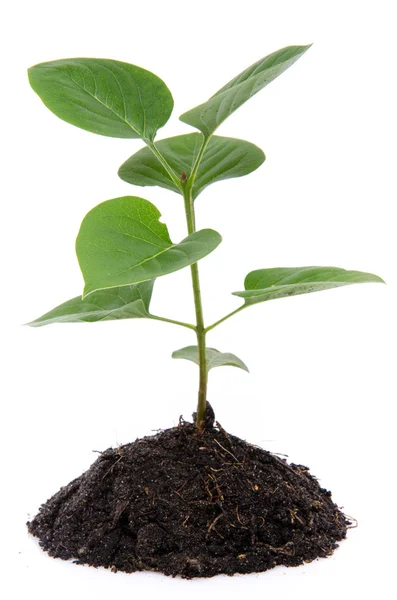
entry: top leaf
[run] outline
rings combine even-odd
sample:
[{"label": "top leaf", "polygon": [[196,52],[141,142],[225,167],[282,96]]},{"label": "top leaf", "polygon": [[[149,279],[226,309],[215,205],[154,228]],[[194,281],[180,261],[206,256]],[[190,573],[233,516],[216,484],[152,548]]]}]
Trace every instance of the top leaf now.
[{"label": "top leaf", "polygon": [[105,136],[120,138],[142,138],[146,140],[153,140],[158,129],[168,121],[173,108],[173,98],[165,83],[151,72],[130,64],[108,59],[78,58],[59,60],[35,65],[28,70],[30,85],[50,110],[61,119],[85,130]]},{"label": "top leaf", "polygon": [[[216,182],[235,177],[239,177],[251,173],[265,161],[265,154],[255,145],[246,141],[227,137],[213,136],[209,142],[198,169],[192,190],[193,200],[209,185]],[[134,154],[121,166],[118,173],[121,179],[129,183],[142,186],[152,186],[156,185],[182,194],[181,188],[176,185],[157,158],[149,148],[145,147]],[[203,137],[201,133],[191,133],[161,140],[156,142],[156,146],[176,174],[180,174],[184,171],[189,178],[203,142]]]},{"label": "top leaf", "polygon": [[202,131],[205,136],[210,136],[222,122],[250,98],[279,76],[302,56],[311,46],[292,46],[284,48],[273,53],[253,64],[224,86],[206,102],[192,109],[181,115],[180,120]]}]

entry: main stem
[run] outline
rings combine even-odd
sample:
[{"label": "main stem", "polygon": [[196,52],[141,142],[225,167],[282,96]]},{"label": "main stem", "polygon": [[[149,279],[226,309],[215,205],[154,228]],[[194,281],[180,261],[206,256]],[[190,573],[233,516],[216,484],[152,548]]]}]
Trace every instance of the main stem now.
[{"label": "main stem", "polygon": [[[197,340],[199,363],[199,384],[198,401],[196,421],[196,427],[199,432],[203,429],[207,405],[207,388],[208,378],[206,352],[206,330],[204,324],[198,267],[197,263],[190,265],[194,299],[196,318],[196,327],[179,322],[173,322],[187,327],[194,328],[196,332]],[[187,180],[184,172],[180,180],[176,174],[153,142],[149,140],[145,140],[147,144],[167,172],[169,176],[174,183],[183,193],[187,225],[189,235],[196,231],[195,212],[192,194],[192,190],[200,164],[207,146],[212,135],[203,138],[203,142],[199,151],[192,169],[189,179]],[[152,317],[161,320],[166,320],[172,322],[171,320],[157,317]]]},{"label": "main stem", "polygon": [[[199,365],[199,382],[198,401],[196,421],[196,428],[201,431],[204,424],[206,409],[207,388],[208,378],[206,352],[206,333],[204,324],[200,285],[198,265],[197,263],[190,265],[196,317],[196,332],[198,349]],[[183,193],[187,225],[189,235],[196,231],[195,215],[194,204],[191,189],[191,182],[187,182],[183,189]]]}]

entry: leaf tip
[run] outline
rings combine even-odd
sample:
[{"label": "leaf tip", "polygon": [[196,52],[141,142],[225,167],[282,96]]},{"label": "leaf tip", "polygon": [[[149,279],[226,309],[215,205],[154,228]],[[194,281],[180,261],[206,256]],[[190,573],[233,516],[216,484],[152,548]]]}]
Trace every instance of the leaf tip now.
[{"label": "leaf tip", "polygon": [[34,328],[42,326],[44,324],[39,320],[41,319],[35,319],[35,320],[25,323],[22,324],[22,327],[32,327]]},{"label": "leaf tip", "polygon": [[305,53],[312,47],[313,43],[314,42],[304,45],[298,46],[298,49],[299,47],[301,51],[300,54],[303,55]]},{"label": "leaf tip", "polygon": [[29,84],[33,89],[33,80],[32,82],[35,66],[32,66],[28,68],[26,72]]}]

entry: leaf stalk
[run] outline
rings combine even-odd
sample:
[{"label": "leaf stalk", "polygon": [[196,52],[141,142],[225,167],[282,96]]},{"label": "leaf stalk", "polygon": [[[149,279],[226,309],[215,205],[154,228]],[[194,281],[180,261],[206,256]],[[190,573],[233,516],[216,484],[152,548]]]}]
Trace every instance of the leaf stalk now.
[{"label": "leaf stalk", "polygon": [[188,328],[194,331],[196,331],[196,326],[192,324],[187,323],[172,319],[156,315],[150,314],[150,319],[156,320],[173,324]]},{"label": "leaf stalk", "polygon": [[149,140],[145,140],[146,144],[159,161],[170,177],[173,182],[178,188],[178,189],[182,191],[182,186],[181,181],[156,146],[153,141]]},{"label": "leaf stalk", "polygon": [[205,151],[210,140],[212,135],[204,137],[202,145],[198,153],[196,158],[188,181],[187,182],[186,187],[191,193],[196,178],[199,167]]},{"label": "leaf stalk", "polygon": [[241,311],[245,308],[246,308],[246,304],[243,304],[233,311],[225,316],[206,328],[205,331],[206,333],[218,326],[220,324],[228,319]]}]

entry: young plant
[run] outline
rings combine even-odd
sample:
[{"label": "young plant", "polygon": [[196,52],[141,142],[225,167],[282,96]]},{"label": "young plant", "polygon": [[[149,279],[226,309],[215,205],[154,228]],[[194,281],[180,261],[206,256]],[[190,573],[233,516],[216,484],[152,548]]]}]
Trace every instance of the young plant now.
[{"label": "young plant", "polygon": [[[244,280],[244,290],[233,293],[244,301],[237,309],[209,325],[205,324],[201,298],[198,261],[214,251],[221,241],[219,233],[210,229],[196,230],[195,203],[199,195],[208,185],[224,179],[243,176],[256,170],[265,160],[265,155],[257,146],[246,141],[214,135],[218,127],[237,109],[297,61],[311,46],[290,46],[275,52],[253,64],[225,85],[207,101],[181,115],[180,120],[200,131],[154,142],[157,132],[168,120],[173,108],[173,98],[165,83],[152,73],[136,66],[115,60],[83,58],[61,60],[39,64],[29,69],[30,84],[48,108],[61,119],[88,131],[101,135],[120,138],[139,138],[147,145],[126,160],[119,170],[120,179],[138,186],[160,186],[183,196],[188,236],[178,243],[172,242],[166,225],[159,221],[160,213],[152,203],[140,197],[128,196],[105,201],[91,210],[83,220],[76,240],[76,252],[85,283],[83,294],[64,303],[29,324],[33,326],[70,322],[89,322],[119,319],[142,318],[160,320],[191,329],[196,334],[197,344],[175,351],[172,356],[192,361],[199,366],[199,384],[196,428],[201,430],[205,421],[208,373],[214,367],[229,365],[248,370],[244,362],[233,354],[221,352],[206,345],[207,333],[232,316],[255,304],[274,299],[333,288],[355,283],[383,281],[374,274],[331,267],[266,268],[250,272]],[[191,324],[152,314],[149,310],[155,279],[186,267],[190,267],[194,301],[196,322]]]}]

